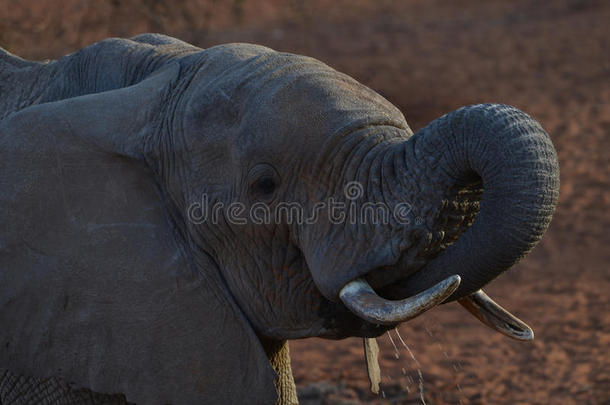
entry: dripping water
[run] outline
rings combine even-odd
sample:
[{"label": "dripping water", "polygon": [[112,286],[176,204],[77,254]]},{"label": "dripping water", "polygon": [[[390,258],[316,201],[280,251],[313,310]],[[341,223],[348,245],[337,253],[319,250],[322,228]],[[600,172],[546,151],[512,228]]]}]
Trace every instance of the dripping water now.
[{"label": "dripping water", "polygon": [[[424,381],[423,373],[421,369],[421,363],[418,361],[413,352],[402,337],[398,328],[394,328],[394,336],[391,330],[386,333],[389,341],[394,350],[394,355],[395,359],[400,359],[401,355],[401,350],[405,350],[408,354],[406,366],[401,368],[402,377],[397,379],[396,376],[384,375],[383,378],[391,384],[396,383],[408,394],[418,392],[419,400],[422,405],[426,405]],[[459,360],[452,360],[445,346],[446,341],[441,334],[436,333],[436,326],[440,325],[436,322],[425,322],[423,326],[432,343],[444,357],[449,365],[454,378],[454,386],[457,392],[457,398],[460,405],[464,404],[465,395],[460,384],[460,374],[463,370],[463,366]],[[386,393],[382,388],[381,395],[386,399]],[[413,368],[409,365],[413,363]]]},{"label": "dripping water", "polygon": [[391,343],[394,348],[395,352],[395,354],[394,354],[396,359],[399,359],[400,357],[399,351],[394,341],[393,340],[390,332],[388,332],[387,335]]},{"label": "dripping water", "polygon": [[[402,344],[409,354],[416,366],[419,380],[418,382],[420,399],[422,404],[426,405],[424,394],[424,382],[423,375],[421,371],[421,367],[419,361],[415,357],[413,353],[409,347],[405,342],[401,336],[397,327],[394,330],[398,338]],[[387,334],[390,335],[390,333]]]},{"label": "dripping water", "polygon": [[[408,346],[404,341],[399,333],[398,329],[394,329],[394,332],[404,348],[406,349],[414,363],[416,371],[417,371],[418,379],[419,397],[423,405],[426,405],[424,394],[424,383],[423,374],[421,371],[421,366]],[[406,382],[403,387],[410,394],[412,390],[411,388],[415,383],[412,376],[408,374],[406,368],[403,367],[401,370]],[[388,331],[387,336],[394,350],[394,357],[399,360],[400,357],[400,350],[392,336],[391,331]],[[388,375],[386,378],[390,381],[392,381],[392,377]],[[386,393],[382,391],[382,395]]]}]

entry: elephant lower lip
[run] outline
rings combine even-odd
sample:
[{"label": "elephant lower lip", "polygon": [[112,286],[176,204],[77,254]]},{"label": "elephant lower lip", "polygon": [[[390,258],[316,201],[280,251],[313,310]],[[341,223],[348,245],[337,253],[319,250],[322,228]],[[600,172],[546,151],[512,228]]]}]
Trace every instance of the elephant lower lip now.
[{"label": "elephant lower lip", "polygon": [[419,271],[425,271],[425,265],[414,265],[406,258],[399,257],[394,264],[387,266],[383,266],[372,269],[364,276],[366,280],[374,289],[382,297],[393,300],[405,298],[404,294],[400,294],[400,284],[405,282],[411,276]]}]

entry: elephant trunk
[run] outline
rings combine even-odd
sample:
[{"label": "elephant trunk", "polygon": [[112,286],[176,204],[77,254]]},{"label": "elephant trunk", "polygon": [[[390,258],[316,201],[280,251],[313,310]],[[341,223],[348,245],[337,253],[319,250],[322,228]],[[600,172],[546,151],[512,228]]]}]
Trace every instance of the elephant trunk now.
[{"label": "elephant trunk", "polygon": [[503,105],[484,104],[465,107],[437,119],[419,131],[406,142],[419,161],[413,163],[425,165],[455,189],[479,179],[483,187],[480,209],[473,223],[457,240],[419,270],[391,287],[390,296],[404,297],[416,294],[454,274],[459,275],[463,281],[447,301],[458,299],[472,294],[510,267],[531,250],[542,236],[549,224],[558,198],[559,174],[556,152],[547,134],[533,118],[515,108]]}]

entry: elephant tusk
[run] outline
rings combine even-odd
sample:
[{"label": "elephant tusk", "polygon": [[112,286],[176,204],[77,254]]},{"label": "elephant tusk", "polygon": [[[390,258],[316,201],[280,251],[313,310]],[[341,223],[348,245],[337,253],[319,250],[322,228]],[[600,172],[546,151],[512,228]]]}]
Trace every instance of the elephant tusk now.
[{"label": "elephant tusk", "polygon": [[360,278],[347,283],[340,291],[339,296],[348,309],[361,318],[371,323],[377,324],[390,325],[410,320],[439,304],[451,295],[458,287],[461,280],[459,275],[453,275],[417,295],[397,301],[387,300],[377,295],[368,282]]},{"label": "elephant tusk", "polygon": [[529,341],[534,339],[534,332],[529,326],[506,310],[494,301],[486,294],[481,290],[458,300],[459,303],[483,323],[489,327],[511,338],[524,341]]}]

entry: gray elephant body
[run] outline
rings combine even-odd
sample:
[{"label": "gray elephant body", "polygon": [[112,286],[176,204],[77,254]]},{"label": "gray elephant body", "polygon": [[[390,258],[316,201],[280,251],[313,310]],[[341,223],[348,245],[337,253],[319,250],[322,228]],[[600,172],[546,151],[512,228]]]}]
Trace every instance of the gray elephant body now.
[{"label": "gray elephant body", "polygon": [[[0,403],[15,393],[14,375],[61,379],[75,387],[108,394],[123,393],[128,401],[139,403],[239,403],[246,397],[259,404],[296,402],[285,339],[313,336],[375,336],[386,330],[357,318],[336,299],[342,285],[355,278],[367,276],[373,286],[397,297],[418,292],[444,277],[438,268],[459,260],[460,243],[450,246],[464,231],[468,249],[503,244],[502,237],[467,236],[481,197],[481,179],[475,176],[451,183],[466,170],[457,163],[458,146],[436,157],[431,151],[453,141],[430,134],[416,144],[402,114],[378,94],[311,58],[279,53],[257,45],[231,44],[203,50],[162,35],[144,35],[131,40],[109,39],[53,62],[28,62],[0,50],[0,352],[0,367],[11,370],[0,387]],[[205,195],[215,202],[242,201],[247,207],[256,202],[298,201],[306,207],[331,195],[340,195],[347,180],[365,184],[365,200],[383,201],[393,208],[403,200],[425,200],[426,204],[415,204],[411,215],[425,220],[419,227],[335,224],[322,220],[314,224],[231,224],[225,219],[196,225],[186,217],[186,209]],[[486,202],[495,210],[495,200],[519,190],[541,194],[520,222],[536,224],[496,265],[487,260],[479,266],[492,266],[493,275],[464,277],[462,295],[475,291],[517,260],[534,245],[546,228],[556,200],[557,166],[550,141],[534,144],[506,159],[535,160],[540,175],[527,184],[511,172],[513,188],[498,189]],[[504,115],[506,108],[489,106],[461,113],[460,117]],[[400,166],[414,175],[403,178],[383,177]],[[524,118],[511,110],[503,122]],[[391,166],[389,156],[402,156],[402,161]],[[465,118],[456,133],[470,125]],[[434,187],[423,184],[435,177]],[[399,188],[405,198],[394,196]],[[487,215],[478,227],[486,227]]]}]

